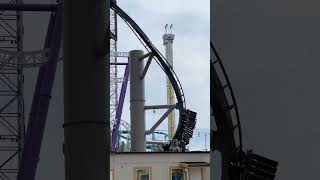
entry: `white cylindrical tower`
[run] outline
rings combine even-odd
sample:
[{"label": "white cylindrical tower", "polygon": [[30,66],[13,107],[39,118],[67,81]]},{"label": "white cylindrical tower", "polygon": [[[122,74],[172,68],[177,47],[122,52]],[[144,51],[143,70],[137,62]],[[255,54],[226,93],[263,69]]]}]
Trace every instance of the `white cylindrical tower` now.
[{"label": "white cylindrical tower", "polygon": [[[165,33],[163,36],[163,43],[165,47],[165,49],[166,59],[171,67],[172,69],[173,67],[173,46],[172,46],[174,38],[174,34],[172,34],[172,23],[170,26],[170,30],[169,34],[167,31],[167,27],[168,25],[165,26]],[[168,131],[170,140],[173,138],[175,130],[175,114],[173,110],[169,115],[168,118]],[[173,87],[169,79],[167,77],[167,104],[169,105],[173,105],[175,104],[174,97],[174,92]]]},{"label": "white cylindrical tower", "polygon": [[146,138],[145,133],[146,129],[145,120],[145,95],[144,82],[144,78],[141,78],[141,74],[142,74],[144,66],[144,62],[141,58],[143,55],[143,51],[139,50],[134,50],[129,52],[129,56],[130,78],[130,105],[131,127],[131,152],[145,152]]}]

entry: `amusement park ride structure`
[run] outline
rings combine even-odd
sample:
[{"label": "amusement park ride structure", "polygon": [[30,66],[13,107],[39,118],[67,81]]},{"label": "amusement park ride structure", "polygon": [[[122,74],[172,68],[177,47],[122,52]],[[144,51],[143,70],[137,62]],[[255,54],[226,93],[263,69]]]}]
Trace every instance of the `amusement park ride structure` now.
[{"label": "amusement park ride structure", "polygon": [[[172,34],[172,25],[173,27],[172,23],[169,28],[171,32],[167,32],[167,27],[168,25],[165,26],[165,33],[163,36],[163,43],[165,46],[166,55],[166,59],[167,59],[169,64],[173,69],[173,48],[172,46],[174,38],[174,34]],[[175,114],[173,110],[168,116],[168,126],[169,138],[172,139],[175,131]],[[167,79],[167,104],[170,105],[174,105],[174,93],[172,85],[169,79]]]},{"label": "amusement park ride structure", "polygon": [[[6,151],[10,153],[1,154],[9,158],[0,164],[0,178],[7,179],[34,180],[40,152],[57,64],[59,60],[64,60],[65,116],[65,142],[63,147],[66,164],[66,179],[78,177],[86,177],[96,179],[104,179],[110,175],[104,170],[108,168],[108,158],[105,151],[109,149],[109,134],[107,130],[110,125],[109,116],[113,117],[114,124],[112,131],[112,149],[116,147],[125,93],[129,77],[129,73],[133,73],[130,66],[131,62],[118,64],[117,57],[130,57],[130,53],[117,53],[117,15],[123,19],[147,50],[148,54],[139,53],[138,59],[148,58],[146,65],[141,64],[144,69],[141,74],[142,78],[146,75],[149,65],[153,61],[159,65],[167,76],[174,91],[177,103],[170,105],[143,106],[143,111],[149,109],[165,108],[169,109],[149,131],[142,129],[143,136],[152,133],[174,108],[179,111],[179,122],[175,133],[171,134],[172,138],[163,148],[166,152],[176,147],[184,151],[192,136],[196,121],[196,113],[186,109],[184,94],[180,82],[170,64],[151,42],[147,36],[133,20],[113,1],[95,1],[77,2],[76,8],[71,0],[60,1],[56,4],[24,4],[19,0],[14,3],[9,2],[0,5],[0,12],[9,19],[2,19],[5,25],[1,24],[6,33],[1,40],[11,45],[8,46],[3,45],[0,56],[1,72],[0,79],[9,90],[0,90],[1,95],[8,99],[7,103],[3,104],[0,110],[1,119],[0,121],[10,134],[4,134],[0,136],[0,141],[11,141],[9,146],[1,146],[1,152]],[[24,52],[22,48],[22,11],[51,12],[44,48],[38,51]],[[40,67],[29,117],[27,132],[24,131],[23,93],[23,69],[31,67]],[[117,86],[118,80],[117,65],[125,65],[126,67],[119,97]],[[88,41],[85,46],[77,44],[75,39],[79,39],[81,34],[93,34],[93,37],[82,37]],[[80,167],[77,159],[85,158],[88,163],[85,167]],[[82,28],[83,24],[78,22],[75,17],[81,18],[84,22],[93,25]],[[137,139],[132,137],[137,131],[131,128],[131,142]],[[90,146],[83,144],[82,140],[90,138]],[[79,173],[80,168],[86,168],[86,172]],[[82,82],[87,82],[93,86],[84,86]],[[63,57],[60,56],[61,50],[63,41]],[[12,123],[8,123],[8,118],[13,118]],[[91,154],[91,157],[83,156],[83,154]],[[96,61],[92,59],[101,59],[101,61]],[[79,103],[80,96],[83,103]],[[104,97],[110,93],[110,97]],[[80,13],[85,11],[89,14]]]},{"label": "amusement park ride structure", "polygon": [[[9,179],[14,174],[15,176],[18,171],[19,166],[19,162],[21,158],[21,149],[24,141],[25,133],[24,98],[23,92],[24,78],[23,72],[24,62],[31,60],[44,57],[37,53],[30,53],[35,57],[31,57],[26,53],[23,59],[19,56],[23,49],[23,17],[21,11],[12,11],[10,12],[3,10],[0,13],[1,26],[0,29],[0,47],[1,51],[0,69],[0,144],[0,179]],[[23,0],[17,0],[11,1],[7,3],[21,4]]]},{"label": "amusement park ride structure", "polygon": [[[210,80],[211,78],[210,88],[211,92],[210,102],[212,115],[211,120],[211,160],[213,160],[213,152],[216,151],[220,152],[221,156],[221,180],[272,180],[275,178],[277,170],[278,162],[271,160],[260,155],[255,154],[251,150],[244,152],[242,144],[242,135],[241,130],[240,117],[236,100],[231,84],[221,59],[213,44],[210,41],[211,50],[210,71],[211,75]],[[211,172],[213,172],[212,168]]]},{"label": "amusement park ride structure", "polygon": [[[0,178],[5,179],[34,180],[38,162],[57,64],[59,60],[64,60],[65,120],[65,142],[63,146],[66,164],[66,179],[92,179],[103,180],[109,177],[109,157],[106,152],[110,149],[109,144],[115,150],[121,122],[121,116],[129,75],[134,75],[132,81],[137,81],[142,91],[133,91],[131,98],[135,98],[137,111],[131,115],[142,119],[135,125],[144,123],[143,115],[145,110],[162,108],[169,109],[149,131],[144,128],[132,128],[131,122],[131,141],[139,142],[134,145],[134,151],[144,151],[146,142],[145,135],[151,134],[168,115],[175,109],[179,112],[179,122],[174,134],[170,130],[170,142],[162,147],[166,151],[178,149],[184,151],[192,136],[196,121],[196,113],[186,109],[185,97],[179,80],[172,68],[172,63],[167,61],[137,24],[113,1],[105,1],[91,0],[75,1],[65,0],[56,4],[23,4],[22,0],[18,0],[0,4],[1,26],[2,30],[0,36],[0,89],[0,121],[1,125],[0,146],[1,158],[5,160],[0,163]],[[212,150],[220,150],[222,157],[222,180],[261,180],[274,179],[278,163],[248,151],[244,153],[242,149],[241,129],[238,110],[233,92],[228,77],[217,52],[211,43],[212,49],[215,59],[210,62],[212,81],[210,89],[214,92],[211,98],[211,107],[217,129],[211,132],[212,136]],[[149,65],[153,61],[159,64],[169,80],[176,97],[176,103],[165,105],[144,106],[143,79],[147,72]],[[22,15],[21,11],[51,12],[46,39],[42,50],[30,52],[24,52],[22,47],[23,35]],[[122,18],[144,46],[147,52],[134,50],[127,54],[117,52],[117,31],[116,26],[117,22],[116,15]],[[24,128],[23,77],[23,68],[40,67],[28,122],[28,127],[26,133]],[[125,65],[126,69],[119,97],[117,86],[118,81],[117,72],[117,65]],[[116,60],[119,56],[129,58],[129,63],[120,63]],[[112,141],[110,144],[110,116],[113,117]],[[63,37],[64,50],[62,59],[60,55]],[[83,38],[87,43],[79,44],[76,40]],[[148,58],[146,64],[141,60]],[[226,95],[228,90],[231,98]],[[81,164],[81,160],[87,162]],[[110,93],[109,85],[112,89]]]}]

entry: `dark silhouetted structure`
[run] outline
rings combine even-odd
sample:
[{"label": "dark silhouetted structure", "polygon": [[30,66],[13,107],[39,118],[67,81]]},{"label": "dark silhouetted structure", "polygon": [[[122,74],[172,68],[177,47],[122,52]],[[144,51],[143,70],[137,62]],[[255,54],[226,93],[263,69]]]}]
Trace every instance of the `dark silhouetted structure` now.
[{"label": "dark silhouetted structure", "polygon": [[216,124],[217,129],[211,131],[212,136],[211,140],[212,146],[211,150],[221,152],[222,160],[221,165],[222,171],[221,180],[271,180],[275,178],[275,174],[277,170],[278,162],[271,160],[259,155],[252,153],[252,151],[244,152],[242,145],[241,127],[239,113],[234,93],[233,92],[229,78],[218,54],[212,43],[210,43],[211,48],[214,58],[210,60],[211,85],[210,83],[211,97],[210,102],[215,122],[210,122]]}]

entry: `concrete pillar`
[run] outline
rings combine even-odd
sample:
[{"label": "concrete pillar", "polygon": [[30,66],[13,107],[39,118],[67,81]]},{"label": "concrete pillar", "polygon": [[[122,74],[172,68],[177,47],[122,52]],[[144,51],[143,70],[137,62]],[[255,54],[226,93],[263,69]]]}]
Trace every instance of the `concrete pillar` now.
[{"label": "concrete pillar", "polygon": [[64,0],[63,27],[64,77],[64,132],[65,178],[67,180],[106,180],[110,178],[109,155],[110,144],[109,111],[109,57],[104,56],[102,50],[109,54],[109,33],[104,33],[109,31],[109,16],[110,2],[105,0]]},{"label": "concrete pillar", "polygon": [[141,75],[143,71],[144,65],[144,61],[139,58],[143,55],[143,51],[139,50],[134,50],[129,52],[130,75],[130,105],[131,127],[131,152],[145,152],[146,138],[145,133],[146,129],[145,120],[145,109],[144,111],[145,103],[145,98],[144,79],[141,79]]}]

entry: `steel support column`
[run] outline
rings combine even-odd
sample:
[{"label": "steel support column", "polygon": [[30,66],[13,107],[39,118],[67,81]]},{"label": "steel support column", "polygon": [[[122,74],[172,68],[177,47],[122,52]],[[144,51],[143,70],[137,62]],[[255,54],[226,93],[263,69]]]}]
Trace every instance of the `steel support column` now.
[{"label": "steel support column", "polygon": [[106,43],[104,40],[109,38],[109,30],[110,1],[102,0],[64,0],[63,25],[64,39],[63,43],[64,61],[64,122],[64,130],[65,180],[104,180],[109,179],[109,152],[110,148],[109,101],[109,88],[110,84],[109,73],[110,66],[109,61],[105,60],[110,58],[102,54],[103,50],[107,55],[109,54],[109,48],[103,49],[103,47],[109,47],[109,39]]},{"label": "steel support column", "polygon": [[144,68],[144,62],[141,58],[143,55],[143,51],[139,50],[134,50],[129,52],[130,76],[130,105],[131,127],[131,152],[141,152],[145,151],[146,140],[145,131],[145,109],[144,111],[145,104],[145,100],[144,79],[140,78],[142,72]]}]

